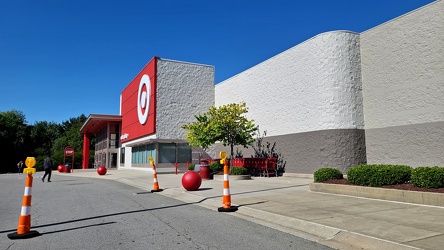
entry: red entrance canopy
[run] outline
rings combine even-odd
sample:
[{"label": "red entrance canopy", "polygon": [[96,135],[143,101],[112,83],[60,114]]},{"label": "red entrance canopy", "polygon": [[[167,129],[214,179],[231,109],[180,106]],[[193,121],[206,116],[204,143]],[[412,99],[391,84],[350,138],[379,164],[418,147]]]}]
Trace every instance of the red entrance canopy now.
[{"label": "red entrance canopy", "polygon": [[117,123],[115,122],[121,123],[123,118],[119,115],[110,115],[94,114],[90,114],[89,116],[83,125],[80,130],[82,134],[93,134],[97,133],[100,129],[104,128],[108,123]]}]

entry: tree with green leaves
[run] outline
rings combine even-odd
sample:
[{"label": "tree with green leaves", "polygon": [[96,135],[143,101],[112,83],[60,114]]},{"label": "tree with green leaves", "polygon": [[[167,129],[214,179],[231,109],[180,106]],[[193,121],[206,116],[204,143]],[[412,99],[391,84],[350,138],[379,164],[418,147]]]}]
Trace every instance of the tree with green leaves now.
[{"label": "tree with green leaves", "polygon": [[30,135],[32,142],[35,148],[34,147],[33,155],[38,155],[44,157],[50,156],[53,145],[54,140],[58,138],[62,135],[62,131],[61,126],[53,122],[41,121],[37,121],[30,129]]},{"label": "tree with green leaves", "polygon": [[53,143],[53,147],[51,149],[54,163],[61,164],[63,163],[64,155],[64,148],[67,146],[72,146],[75,152],[74,155],[74,167],[78,167],[82,165],[83,136],[80,132],[80,128],[86,120],[86,116],[83,114],[75,118],[71,118],[67,121],[65,121],[60,125],[63,131],[62,135],[55,139]]},{"label": "tree with green leaves", "polygon": [[[26,157],[31,156],[35,157],[37,161],[36,169],[43,170],[43,159],[51,155],[55,164],[63,163],[64,153],[65,146],[73,146],[75,149],[75,166],[80,166],[82,161],[83,136],[80,132],[80,128],[87,118],[83,113],[80,117],[71,118],[61,124],[56,124],[55,122],[37,121],[32,125],[28,125],[25,116],[22,111],[14,110],[4,112],[0,111],[0,140],[2,143],[0,147],[0,155],[4,162],[0,167],[0,173],[14,172],[18,170],[16,165],[19,160],[25,160]],[[91,142],[91,148],[94,148],[94,138]],[[94,151],[90,149],[90,154],[94,155]]]},{"label": "tree with green leaves", "polygon": [[257,128],[253,120],[249,120],[244,116],[248,111],[245,101],[238,104],[233,103],[221,106],[217,108],[213,106],[205,114],[195,115],[197,121],[195,122],[183,125],[182,128],[187,129],[186,137],[189,142],[190,146],[199,146],[205,149],[217,142],[221,142],[225,146],[230,146],[231,152],[231,159],[233,159],[234,153],[234,145],[240,145],[247,147],[254,142],[254,136]]},{"label": "tree with green leaves", "polygon": [[26,120],[25,116],[22,111],[14,110],[4,112],[0,112],[0,138],[1,144],[0,149],[0,155],[3,161],[0,167],[0,173],[11,172],[17,172],[17,167],[16,165],[19,160],[24,160],[28,153],[27,150],[27,138],[28,127],[26,124]]}]

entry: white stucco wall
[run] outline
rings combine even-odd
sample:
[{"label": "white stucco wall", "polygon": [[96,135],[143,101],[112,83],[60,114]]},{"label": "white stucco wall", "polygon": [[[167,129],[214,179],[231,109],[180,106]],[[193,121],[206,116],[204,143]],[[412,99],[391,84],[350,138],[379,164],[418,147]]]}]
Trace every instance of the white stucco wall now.
[{"label": "white stucco wall", "polygon": [[361,45],[362,75],[365,119],[365,134],[367,163],[373,163],[405,164],[413,167],[426,166],[444,166],[444,160],[444,29],[444,1],[440,0],[415,10],[397,18],[373,28],[361,34]]},{"label": "white stucco wall", "polygon": [[435,2],[380,25],[361,34],[361,48],[363,88],[365,119],[365,129],[370,129],[444,121],[444,0]]},{"label": "white stucco wall", "polygon": [[346,31],[335,31],[318,35],[216,85],[215,106],[245,101],[249,110],[247,117],[254,120],[262,131],[267,130],[267,136],[273,136],[329,129],[348,129],[363,128],[364,124],[362,104],[359,38],[359,34]]},{"label": "white stucco wall", "polygon": [[156,134],[156,139],[185,139],[185,130],[180,127],[184,124],[195,121],[194,115],[206,112],[214,103],[214,67],[212,66],[182,62],[158,58],[157,67],[157,81]]}]

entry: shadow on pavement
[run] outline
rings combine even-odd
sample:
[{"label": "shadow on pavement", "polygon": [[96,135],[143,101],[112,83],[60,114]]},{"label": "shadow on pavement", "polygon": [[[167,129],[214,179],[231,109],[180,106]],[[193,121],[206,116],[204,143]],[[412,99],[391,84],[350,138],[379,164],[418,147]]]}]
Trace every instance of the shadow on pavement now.
[{"label": "shadow on pavement", "polygon": [[63,232],[75,230],[80,229],[91,227],[102,226],[117,223],[115,222],[108,222],[104,223],[101,223],[95,224],[84,226],[78,227],[67,229],[59,230],[43,233],[40,235],[46,235],[50,234]]}]

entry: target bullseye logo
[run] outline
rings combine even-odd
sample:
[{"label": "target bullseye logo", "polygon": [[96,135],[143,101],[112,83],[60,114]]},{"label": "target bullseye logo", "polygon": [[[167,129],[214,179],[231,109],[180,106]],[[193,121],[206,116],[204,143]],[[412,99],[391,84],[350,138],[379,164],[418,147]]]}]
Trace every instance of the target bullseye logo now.
[{"label": "target bullseye logo", "polygon": [[149,107],[151,92],[151,85],[149,77],[145,74],[141,78],[138,90],[137,107],[138,117],[140,124],[144,125],[147,121],[149,111]]}]

